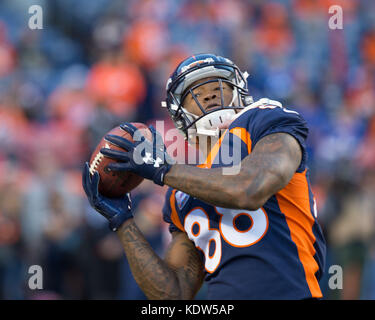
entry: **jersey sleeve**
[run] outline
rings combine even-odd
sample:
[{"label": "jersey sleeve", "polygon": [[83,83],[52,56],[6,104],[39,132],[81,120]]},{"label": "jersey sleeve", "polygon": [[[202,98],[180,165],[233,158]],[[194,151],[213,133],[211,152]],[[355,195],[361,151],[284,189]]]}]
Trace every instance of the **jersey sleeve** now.
[{"label": "jersey sleeve", "polygon": [[168,188],[167,193],[166,191],[165,202],[162,210],[163,216],[163,220],[167,223],[169,224],[169,232],[171,233],[177,231],[182,231],[179,227],[178,228],[174,222],[173,223],[173,219],[172,215],[177,213],[172,211],[176,209],[174,207],[172,210],[171,202],[175,203],[175,199],[174,195],[173,190],[172,188]]},{"label": "jersey sleeve", "polygon": [[258,141],[268,135],[275,133],[287,133],[293,136],[297,140],[300,145],[302,153],[302,159],[297,172],[302,172],[306,168],[307,154],[305,141],[308,134],[308,129],[307,124],[300,114],[294,111],[280,107],[269,106],[271,107],[264,106],[250,110],[243,115],[244,116],[243,123],[250,134],[251,140],[251,149],[252,151]]}]

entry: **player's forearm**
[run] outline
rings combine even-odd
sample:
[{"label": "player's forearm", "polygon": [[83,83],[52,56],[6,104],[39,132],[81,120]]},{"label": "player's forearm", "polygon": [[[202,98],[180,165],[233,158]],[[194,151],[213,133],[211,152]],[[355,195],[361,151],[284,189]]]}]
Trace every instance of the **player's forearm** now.
[{"label": "player's forearm", "polygon": [[132,219],[127,220],[117,232],[122,244],[130,266],[133,275],[140,288],[149,299],[181,299],[179,285],[177,276],[175,272],[167,266],[165,262],[155,253]]},{"label": "player's forearm", "polygon": [[203,201],[216,206],[231,208],[241,208],[243,205],[241,198],[243,198],[242,192],[245,190],[245,186],[249,179],[249,177],[245,177],[241,172],[235,175],[223,175],[223,172],[221,168],[205,169],[184,165],[174,165],[164,178],[164,183],[171,187],[187,193]]},{"label": "player's forearm", "polygon": [[182,191],[213,205],[236,209],[240,209],[255,210],[262,206],[271,196],[283,188],[291,179],[301,160],[301,151],[297,142],[292,136],[282,133],[268,135],[257,143],[255,152],[244,158],[241,164],[240,169],[236,174],[228,175],[223,174],[223,168],[205,169],[184,165],[174,165],[166,175],[164,179],[165,184]]}]

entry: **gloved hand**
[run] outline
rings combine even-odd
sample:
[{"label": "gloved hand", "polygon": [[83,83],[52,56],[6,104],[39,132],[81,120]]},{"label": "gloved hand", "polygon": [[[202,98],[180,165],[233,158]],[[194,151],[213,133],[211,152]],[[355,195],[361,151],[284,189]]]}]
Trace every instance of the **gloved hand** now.
[{"label": "gloved hand", "polygon": [[103,196],[99,193],[98,188],[100,177],[97,171],[92,177],[89,171],[89,164],[86,162],[85,166],[83,171],[82,180],[83,187],[90,203],[93,208],[106,218],[109,222],[109,226],[112,231],[117,231],[124,222],[129,219],[133,217],[131,206],[131,200],[130,193],[127,193],[124,197],[115,199],[109,198]]},{"label": "gloved hand", "polygon": [[[109,164],[107,167],[108,170],[117,171],[131,171],[147,179],[152,180],[157,184],[163,186],[164,184],[163,180],[165,175],[176,162],[167,154],[165,145],[161,136],[152,125],[149,128],[152,134],[152,141],[147,140],[136,127],[129,123],[125,123],[119,126],[129,133],[135,141],[132,142],[122,137],[114,135],[108,135],[104,138],[111,143],[126,150],[122,151],[112,150],[107,148],[103,148],[99,151],[105,156],[111,158],[117,161],[117,163]],[[136,132],[138,136],[134,137]]]}]

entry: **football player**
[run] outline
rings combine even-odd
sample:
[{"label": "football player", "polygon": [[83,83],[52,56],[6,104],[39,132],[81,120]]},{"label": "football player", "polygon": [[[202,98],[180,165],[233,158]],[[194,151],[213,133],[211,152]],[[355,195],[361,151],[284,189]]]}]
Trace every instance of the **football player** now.
[{"label": "football player", "polygon": [[[208,299],[293,299],[322,298],[319,282],[324,268],[325,252],[325,241],[317,219],[315,200],[310,186],[305,143],[308,132],[305,120],[296,112],[285,108],[278,102],[264,98],[254,103],[247,89],[247,76],[231,60],[212,54],[199,54],[188,58],[179,65],[167,82],[167,97],[164,103],[176,126],[191,144],[196,144],[207,155],[206,161],[198,166],[175,163],[167,153],[160,135],[152,126],[153,141],[142,139],[134,143],[117,136],[106,136],[107,140],[125,150],[121,151],[102,149],[103,155],[118,160],[107,169],[131,171],[153,181],[157,184],[169,186],[163,211],[164,220],[169,224],[172,240],[164,259],[159,258],[151,248],[133,221],[130,195],[120,199],[107,199],[98,193],[99,174],[95,173],[91,178],[87,163],[83,175],[83,185],[92,206],[109,220],[111,229],[117,232],[123,246],[135,279],[149,299],[193,299],[202,284],[206,280]],[[121,127],[134,136],[136,128],[126,122]],[[142,153],[146,143],[152,151],[145,157]],[[237,166],[238,171],[223,171]],[[228,152],[234,162],[228,164]],[[145,161],[134,161],[141,158]]]}]

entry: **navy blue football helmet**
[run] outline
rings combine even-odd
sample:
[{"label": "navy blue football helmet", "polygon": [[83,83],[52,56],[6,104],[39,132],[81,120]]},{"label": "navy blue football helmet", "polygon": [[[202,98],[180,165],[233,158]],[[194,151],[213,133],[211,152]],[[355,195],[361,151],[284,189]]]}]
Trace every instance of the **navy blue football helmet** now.
[{"label": "navy blue football helmet", "polygon": [[[236,114],[236,109],[242,109],[246,106],[252,103],[252,97],[249,95],[247,87],[247,73],[242,73],[238,67],[230,60],[226,58],[212,54],[197,54],[189,57],[180,63],[168,80],[166,87],[167,94],[166,101],[162,101],[162,106],[166,107],[174,122],[176,127],[185,134],[185,139],[189,139],[190,134],[200,135],[199,134],[214,136],[218,134],[218,126],[222,123],[231,118]],[[218,82],[220,87],[221,97],[221,106],[217,108],[207,111],[202,107],[193,91],[199,87],[211,82]],[[202,115],[198,116],[187,111],[183,106],[183,101],[189,93],[202,111]],[[233,89],[233,97],[229,105],[224,105],[222,83],[225,82]],[[196,85],[192,86],[194,82],[207,78],[211,78],[206,81],[201,82]]]}]

